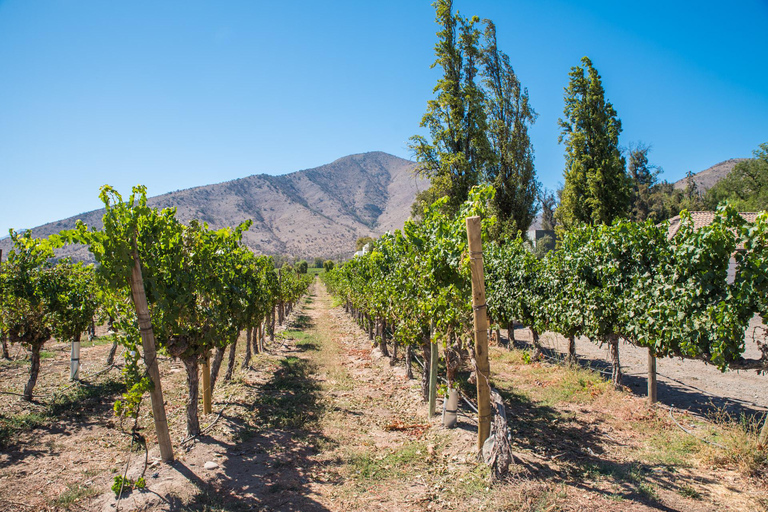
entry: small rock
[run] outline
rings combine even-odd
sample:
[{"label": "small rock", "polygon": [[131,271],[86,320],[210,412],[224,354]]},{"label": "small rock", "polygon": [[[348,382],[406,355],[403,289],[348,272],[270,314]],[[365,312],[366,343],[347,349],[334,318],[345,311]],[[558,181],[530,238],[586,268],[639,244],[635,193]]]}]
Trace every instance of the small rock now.
[{"label": "small rock", "polygon": [[205,461],[204,467],[205,469],[210,470],[218,468],[218,464],[212,461],[207,461],[206,463]]}]

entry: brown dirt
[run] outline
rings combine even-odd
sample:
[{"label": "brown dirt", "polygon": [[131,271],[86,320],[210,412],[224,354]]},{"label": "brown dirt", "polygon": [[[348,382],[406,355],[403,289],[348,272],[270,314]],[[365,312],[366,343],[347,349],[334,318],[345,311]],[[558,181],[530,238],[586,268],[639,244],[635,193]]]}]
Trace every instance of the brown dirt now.
[{"label": "brown dirt", "polygon": [[[291,511],[564,510],[647,511],[762,510],[766,505],[766,475],[747,476],[734,464],[651,462],[643,455],[653,444],[654,436],[675,431],[661,409],[649,409],[641,398],[589,383],[582,399],[557,401],[542,398],[564,378],[560,367],[543,363],[524,364],[500,348],[491,349],[495,385],[504,393],[517,461],[509,481],[491,486],[486,481],[487,471],[475,462],[476,423],[472,412],[462,409],[457,430],[443,429],[439,416],[428,420],[417,380],[407,381],[401,361],[394,366],[372,347],[366,336],[320,286],[292,317],[292,325],[264,354],[256,356],[250,369],[237,371],[233,382],[216,384],[213,415],[200,418],[203,427],[215,420],[213,427],[198,439],[183,445],[185,377],[181,362],[162,359],[161,370],[176,463],[159,464],[148,410],[140,417],[150,448],[146,490],[131,492],[117,503],[110,489],[113,477],[128,466],[128,477],[137,478],[143,467],[143,452],[129,452],[130,439],[123,434],[110,408],[118,394],[107,382],[118,377],[115,371],[91,378],[86,375],[100,370],[110,345],[98,345],[82,349],[84,379],[104,392],[87,401],[79,401],[42,426],[23,434],[0,454],[0,510],[124,510]],[[24,404],[11,394],[0,397],[0,412],[45,411],[44,395],[68,383],[68,345],[55,342],[46,348],[54,355],[42,362],[39,404]],[[26,377],[27,365],[11,363],[0,366],[0,390],[19,390]],[[81,493],[78,499],[63,500],[74,489]],[[205,469],[206,462],[215,462],[216,468]]]},{"label": "brown dirt", "polygon": [[[731,371],[721,372],[717,368],[702,361],[678,358],[659,358],[657,362],[657,397],[660,403],[704,415],[718,409],[728,410],[737,417],[744,412],[761,416],[768,411],[768,375],[763,375],[754,370]],[[634,346],[622,340],[620,344],[620,358],[625,385],[639,396],[647,396],[647,349]],[[583,338],[576,341],[576,351],[582,365],[610,374],[610,358],[608,345],[600,346]],[[757,359],[762,355],[755,340],[766,341],[766,332],[760,318],[756,316],[750,323],[745,340],[745,357]],[[548,348],[551,356],[564,357],[568,349],[568,340],[554,333],[546,333],[539,338],[543,347]],[[518,327],[515,331],[516,340],[531,343],[531,335],[528,329]]]}]

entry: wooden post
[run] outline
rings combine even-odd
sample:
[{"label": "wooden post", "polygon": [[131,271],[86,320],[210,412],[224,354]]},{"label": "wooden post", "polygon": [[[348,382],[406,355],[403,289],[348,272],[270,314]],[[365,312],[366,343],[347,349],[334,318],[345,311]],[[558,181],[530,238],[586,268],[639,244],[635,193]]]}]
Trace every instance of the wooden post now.
[{"label": "wooden post", "polygon": [[212,399],[211,380],[209,358],[209,353],[206,351],[203,356],[202,362],[203,392],[203,414],[209,414],[212,412]]},{"label": "wooden post", "polygon": [[168,427],[163,398],[160,376],[156,358],[155,340],[150,317],[144,286],[140,260],[136,246],[135,237],[133,243],[133,255],[134,265],[132,269],[131,290],[133,300],[136,310],[144,354],[144,359],[148,374],[153,384],[150,393],[153,417],[162,461],[171,462],[174,458]]},{"label": "wooden post", "polygon": [[434,326],[431,326],[430,331],[430,360],[429,393],[429,410],[428,414],[430,419],[435,415],[437,387],[437,379],[439,359],[439,349],[438,345],[435,341],[434,334]]},{"label": "wooden post", "polygon": [[277,269],[278,283],[279,292],[278,309],[278,321],[279,325],[282,325],[284,320],[284,306],[282,296],[282,292],[281,269]]},{"label": "wooden post", "polygon": [[648,400],[650,404],[656,403],[657,399],[657,381],[656,362],[656,358],[649,349],[648,354],[648,379],[647,383],[648,389]]},{"label": "wooden post", "polygon": [[[10,356],[8,348],[8,343],[7,336],[4,330],[0,329],[0,340],[2,343],[2,357],[5,359],[10,360]],[[2,271],[2,249],[0,249],[0,274]]]},{"label": "wooden post", "polygon": [[478,451],[482,451],[483,445],[490,434],[491,407],[490,400],[490,369],[488,357],[487,319],[481,232],[481,220],[479,216],[466,218],[467,233],[469,244],[475,341],[476,378],[478,407]]},{"label": "wooden post", "polygon": [[759,438],[759,444],[764,450],[768,445],[768,412],[766,414]]}]

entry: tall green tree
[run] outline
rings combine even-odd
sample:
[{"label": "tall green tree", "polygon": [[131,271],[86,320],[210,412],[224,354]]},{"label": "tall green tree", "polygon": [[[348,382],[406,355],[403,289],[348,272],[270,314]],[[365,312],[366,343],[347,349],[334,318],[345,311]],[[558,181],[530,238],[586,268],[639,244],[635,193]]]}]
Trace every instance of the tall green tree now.
[{"label": "tall green tree", "polygon": [[609,224],[616,218],[626,217],[629,212],[631,193],[630,181],[625,171],[625,163],[618,146],[618,139],[622,129],[621,123],[612,104],[606,100],[601,78],[588,57],[582,57],[580,66],[571,67],[569,84],[565,91],[564,117],[558,121],[561,128],[560,143],[565,143],[566,167],[564,173],[565,182],[560,205],[557,211],[557,221],[566,231],[579,224]]},{"label": "tall green tree", "polygon": [[551,190],[545,188],[541,190],[538,199],[541,206],[542,216],[541,229],[544,230],[554,231],[556,226],[555,212],[559,203],[558,198],[559,194],[557,194]]},{"label": "tall green tree", "polygon": [[627,169],[632,188],[630,211],[630,219],[637,222],[643,221],[650,217],[655,221],[660,221],[665,219],[655,217],[653,207],[653,189],[657,182],[657,177],[660,172],[659,168],[649,163],[648,155],[652,147],[641,143],[630,145],[628,152],[629,161]]},{"label": "tall green tree", "polygon": [[715,209],[719,203],[726,201],[740,211],[759,211],[768,209],[768,142],[760,145],[758,149],[753,152],[755,158],[738,163],[728,175],[706,192],[704,200],[710,209]]},{"label": "tall green tree", "polygon": [[420,126],[429,130],[429,137],[417,135],[410,138],[410,147],[414,152],[418,163],[417,172],[431,179],[431,187],[417,198],[417,211],[420,204],[431,204],[431,199],[444,196],[449,197],[444,207],[449,212],[456,212],[468,196],[470,188],[479,182],[486,164],[492,159],[490,144],[486,135],[487,126],[483,91],[476,81],[481,58],[479,21],[477,17],[465,18],[453,12],[453,0],[437,0],[433,5],[436,10],[436,21],[441,28],[435,48],[436,60],[432,66],[442,68],[444,74],[438,81],[433,91],[436,97],[428,102],[427,111],[422,118]]},{"label": "tall green tree", "polygon": [[492,203],[498,221],[497,228],[499,236],[515,237],[518,230],[527,232],[537,213],[537,199],[540,187],[535,174],[533,149],[527,128],[534,123],[537,115],[529,104],[528,90],[521,86],[507,55],[498,49],[495,26],[491,20],[485,20],[486,26],[482,56],[482,76],[485,87],[488,134],[492,152],[494,157],[486,172],[487,180],[497,190]]}]

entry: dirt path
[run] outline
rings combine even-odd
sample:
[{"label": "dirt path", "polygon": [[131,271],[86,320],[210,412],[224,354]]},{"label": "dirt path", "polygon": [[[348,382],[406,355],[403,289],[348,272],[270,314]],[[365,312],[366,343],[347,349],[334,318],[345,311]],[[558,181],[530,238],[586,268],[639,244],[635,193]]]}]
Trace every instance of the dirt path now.
[{"label": "dirt path", "polygon": [[[147,479],[151,492],[135,492],[120,501],[122,510],[174,510],[178,507],[219,507],[223,510],[306,511],[393,510],[425,510],[420,504],[432,496],[432,476],[415,474],[417,481],[407,480],[393,488],[372,488],[358,485],[356,474],[374,472],[389,453],[398,453],[407,445],[410,458],[428,458],[439,436],[425,433],[429,428],[417,381],[407,380],[402,366],[391,366],[387,358],[378,357],[360,329],[340,309],[332,307],[332,300],[322,285],[317,285],[279,338],[283,342],[271,347],[259,373],[249,372],[243,384],[261,397],[254,402],[253,408],[267,422],[242,423],[225,413],[215,439],[204,438],[179,454],[177,462],[170,466],[160,465]],[[116,499],[106,494],[97,508],[107,511],[115,510]],[[466,435],[464,460],[473,458],[473,435]],[[394,461],[390,467],[380,472],[396,471]],[[132,471],[140,471],[141,464],[135,464]]]}]

